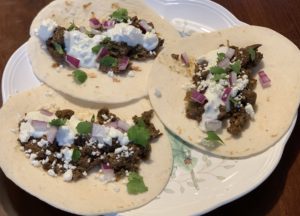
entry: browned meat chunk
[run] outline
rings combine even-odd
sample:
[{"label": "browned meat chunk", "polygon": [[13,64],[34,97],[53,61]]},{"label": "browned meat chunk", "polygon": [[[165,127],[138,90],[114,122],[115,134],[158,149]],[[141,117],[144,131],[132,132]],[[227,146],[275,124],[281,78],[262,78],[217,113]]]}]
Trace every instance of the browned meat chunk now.
[{"label": "browned meat chunk", "polygon": [[233,135],[239,135],[243,129],[245,125],[246,125],[250,118],[250,117],[242,107],[239,111],[235,112],[234,111],[232,116],[231,116],[229,121],[230,125],[227,129],[227,131]]},{"label": "browned meat chunk", "polygon": [[69,119],[74,115],[74,111],[69,109],[63,109],[65,110],[60,110],[56,111],[55,116],[56,114],[57,118],[65,119]]}]

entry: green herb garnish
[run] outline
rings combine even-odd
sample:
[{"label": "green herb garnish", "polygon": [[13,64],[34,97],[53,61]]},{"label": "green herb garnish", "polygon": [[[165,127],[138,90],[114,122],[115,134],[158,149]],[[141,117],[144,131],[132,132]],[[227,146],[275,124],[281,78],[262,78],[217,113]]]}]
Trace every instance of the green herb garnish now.
[{"label": "green herb garnish", "polygon": [[68,119],[64,119],[58,118],[59,119],[54,119],[50,121],[52,122],[49,122],[49,125],[53,126],[58,127],[65,125],[65,124],[67,120]]},{"label": "green herb garnish", "polygon": [[78,126],[77,124],[76,129],[79,134],[86,135],[92,132],[92,123],[90,122],[85,121],[83,122],[78,123]]},{"label": "green herb garnish", "polygon": [[91,119],[91,122],[95,122],[95,116],[94,113]]},{"label": "green herb garnish", "polygon": [[239,74],[241,69],[241,63],[239,59],[238,61],[237,61],[230,65],[231,69],[236,73]]},{"label": "green herb garnish", "polygon": [[137,124],[129,128],[128,132],[127,130],[129,140],[136,144],[140,145],[144,147],[145,147],[149,144],[150,134],[148,130],[145,125],[145,124],[141,118]]},{"label": "green herb garnish", "polygon": [[80,70],[76,70],[72,72],[73,76],[73,77],[76,82],[80,84],[84,83],[87,79],[87,75],[84,71]]},{"label": "green herb garnish", "polygon": [[59,43],[55,42],[52,42],[52,44],[53,44],[55,49],[59,54],[63,55],[64,53],[64,51],[62,47]]},{"label": "green herb garnish", "polygon": [[209,69],[210,71],[213,75],[218,74],[226,74],[225,68],[224,70],[223,68],[216,66],[214,66]]},{"label": "green herb garnish", "polygon": [[70,26],[67,28],[67,31],[71,31],[75,29],[79,29],[78,28],[73,21],[71,24],[70,22]]},{"label": "green herb garnish", "polygon": [[248,48],[247,50],[249,54],[252,61],[254,61],[256,56],[256,53],[254,49],[252,48]]},{"label": "green herb garnish", "polygon": [[134,172],[130,172],[128,177],[127,190],[129,194],[134,194],[134,195],[148,191],[148,188],[149,187],[145,186],[144,180],[143,182],[143,177],[138,174],[139,173]]},{"label": "green herb garnish", "polygon": [[217,60],[218,62],[222,61],[225,57],[225,53],[217,53]]},{"label": "green herb garnish", "polygon": [[220,142],[224,144],[224,143],[220,137],[213,131],[207,131],[207,137],[205,139],[209,141],[216,142]]},{"label": "green herb garnish", "polygon": [[100,50],[103,46],[99,44],[100,45],[97,45],[92,48],[92,52],[96,54],[98,54]]},{"label": "green herb garnish", "polygon": [[76,162],[80,159],[81,155],[81,153],[79,149],[77,148],[76,147],[73,151],[72,156],[72,161]]},{"label": "green herb garnish", "polygon": [[128,20],[129,16],[128,18],[128,13],[127,9],[122,8],[118,8],[117,10],[112,13],[110,17],[115,20],[119,22],[123,22]]},{"label": "green herb garnish", "polygon": [[100,60],[100,64],[101,66],[110,67],[116,67],[118,62],[116,58],[109,56],[105,56]]},{"label": "green herb garnish", "polygon": [[229,99],[229,100],[235,107],[238,103],[239,102],[235,100],[235,99],[230,96]]},{"label": "green herb garnish", "polygon": [[215,74],[213,78],[213,80],[217,82],[222,79],[225,79],[226,78],[226,74]]}]

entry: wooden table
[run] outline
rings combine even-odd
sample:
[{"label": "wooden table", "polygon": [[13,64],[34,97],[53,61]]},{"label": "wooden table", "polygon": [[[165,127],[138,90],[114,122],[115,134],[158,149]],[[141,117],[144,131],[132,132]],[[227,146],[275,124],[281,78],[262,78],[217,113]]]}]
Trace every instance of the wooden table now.
[{"label": "wooden table", "polygon": [[[222,215],[282,215],[295,216],[300,215],[300,158],[299,154],[300,146],[300,120],[298,120],[295,128],[288,142],[279,165],[265,182],[256,189],[245,196],[208,214],[209,216]],[[265,26],[274,29],[287,37],[300,47],[300,0],[214,0],[218,3],[224,6],[234,14],[239,19],[249,24]],[[28,31],[31,21],[39,10],[51,0],[0,0],[0,76],[9,57],[16,49],[28,39]],[[0,180],[9,190],[9,196],[13,204],[13,206],[20,215],[51,215],[66,215],[66,213],[57,210],[40,201],[24,192],[7,179],[0,172]],[[8,214],[6,209],[2,209],[2,203],[0,203],[0,215]],[[0,199],[1,195],[3,189],[0,188]]]}]

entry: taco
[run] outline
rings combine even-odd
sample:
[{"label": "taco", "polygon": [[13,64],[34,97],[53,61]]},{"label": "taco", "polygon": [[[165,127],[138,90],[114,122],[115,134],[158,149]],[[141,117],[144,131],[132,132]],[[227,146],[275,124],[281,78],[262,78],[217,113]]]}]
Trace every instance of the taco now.
[{"label": "taco", "polygon": [[153,61],[164,46],[173,43],[179,36],[174,28],[150,9],[141,1],[122,1],[58,0],[51,3],[41,10],[32,23],[30,30],[31,37],[28,43],[28,51],[34,74],[43,82],[57,90],[82,100],[101,103],[124,103],[147,95],[146,83]]},{"label": "taco", "polygon": [[149,93],[151,103],[162,122],[174,133],[197,148],[215,155],[234,158],[245,157],[262,152],[277,142],[287,131],[296,113],[299,102],[299,75],[300,57],[298,48],[285,37],[274,31],[266,28],[254,26],[243,26],[216,32],[201,34],[196,34],[190,38],[182,40],[179,45],[170,47],[161,54],[155,63],[149,78]]},{"label": "taco", "polygon": [[149,202],[159,194],[167,183],[172,169],[172,157],[171,148],[166,135],[162,135],[164,129],[151,110],[149,102],[145,99],[133,104],[121,107],[104,107],[94,104],[84,105],[78,101],[69,101],[47,87],[43,85],[35,89],[12,96],[0,110],[1,127],[0,134],[2,138],[0,148],[1,154],[0,165],[5,175],[17,185],[29,193],[55,207],[70,212],[83,215],[96,215],[108,213],[125,211],[139,207]]}]

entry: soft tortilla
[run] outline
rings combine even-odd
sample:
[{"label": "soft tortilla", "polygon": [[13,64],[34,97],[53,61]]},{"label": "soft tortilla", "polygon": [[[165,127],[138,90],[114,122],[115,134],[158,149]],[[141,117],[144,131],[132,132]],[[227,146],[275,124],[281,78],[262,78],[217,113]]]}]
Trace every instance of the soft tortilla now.
[{"label": "soft tortilla", "polygon": [[[258,43],[263,45],[258,50],[264,54],[263,63],[260,67],[267,73],[271,80],[271,87],[263,89],[258,79],[256,90],[257,94],[257,101],[255,119],[250,122],[249,127],[245,129],[240,137],[234,139],[224,128],[220,136],[225,144],[209,152],[213,154],[233,158],[244,157],[259,153],[276,143],[286,132],[290,125],[296,113],[299,104],[300,88],[299,82],[300,70],[300,56],[298,48],[290,41],[286,38],[273,30],[261,27],[253,26],[243,26],[215,32],[203,34],[196,34],[190,38],[184,39],[176,46],[173,46],[163,52],[156,61],[149,78],[149,89],[150,101],[161,120],[171,131],[179,136],[184,140],[201,150],[208,151],[205,147],[199,144],[201,139],[205,138],[207,134],[201,131],[199,126],[195,120],[190,120],[185,117],[185,103],[184,99],[186,91],[183,87],[186,84],[191,83],[191,75],[182,76],[184,67],[176,65],[175,61],[169,56],[173,53],[179,54],[185,52],[191,57],[198,58],[212,50],[216,50],[220,44],[227,44],[227,40],[233,45],[243,47]],[[161,97],[154,96],[155,88],[161,92]]]},{"label": "soft tortilla", "polygon": [[[54,104],[62,108],[69,108],[82,113],[89,111],[96,113],[98,109],[102,107],[101,105],[88,105],[84,107],[80,101],[76,104],[66,100],[60,95],[51,90],[45,86],[41,86],[29,91],[24,92],[10,98],[0,111],[0,120],[1,124],[0,133],[0,150],[1,154],[0,159],[0,164],[1,168],[7,177],[24,190],[51,205],[60,209],[70,212],[83,215],[96,215],[114,212],[125,211],[139,207],[149,202],[157,196],[163,189],[167,183],[172,169],[172,156],[171,147],[163,127],[159,121],[155,116],[153,119],[154,124],[165,134],[152,144],[152,150],[150,160],[141,164],[140,169],[140,173],[144,178],[145,183],[148,187],[148,192],[137,195],[129,195],[126,190],[126,184],[121,180],[118,182],[105,184],[96,178],[96,173],[91,173],[88,177],[78,181],[69,183],[64,182],[62,177],[57,177],[53,178],[40,168],[33,167],[28,159],[20,149],[20,145],[17,140],[19,135],[12,129],[17,129],[21,116],[30,111],[37,110],[42,106]],[[144,111],[151,109],[149,101],[144,99],[136,103],[127,106],[111,108],[111,111],[117,114],[120,118],[129,119],[135,115],[139,115]],[[119,188],[120,192],[116,192]]]},{"label": "soft tortilla", "polygon": [[[165,41],[165,45],[170,44],[180,36],[173,27],[146,6],[142,0],[128,0],[124,1],[108,0],[56,0],[51,3],[39,12],[39,13],[33,21],[30,31],[31,37],[28,44],[28,51],[34,73],[40,80],[55,89],[74,97],[87,101],[102,103],[121,103],[130,101],[147,95],[146,85],[147,83],[147,78],[154,60],[135,62],[132,64],[139,67],[142,70],[135,72],[135,77],[118,76],[120,82],[114,82],[112,78],[101,72],[96,69],[87,69],[83,68],[83,70],[92,76],[97,76],[94,78],[89,77],[85,83],[81,85],[75,83],[71,74],[73,70],[69,68],[64,68],[59,72],[52,66],[54,61],[46,50],[42,49],[40,41],[34,34],[34,30],[39,26],[44,19],[50,18],[56,21],[59,25],[68,27],[73,20],[77,26],[88,26],[88,21],[93,11],[96,17],[103,19],[108,17],[116,8],[112,8],[112,4],[116,3],[121,7],[127,8],[130,16],[136,15],[139,17],[153,22],[156,30]],[[89,4],[86,8],[83,7]]]}]

